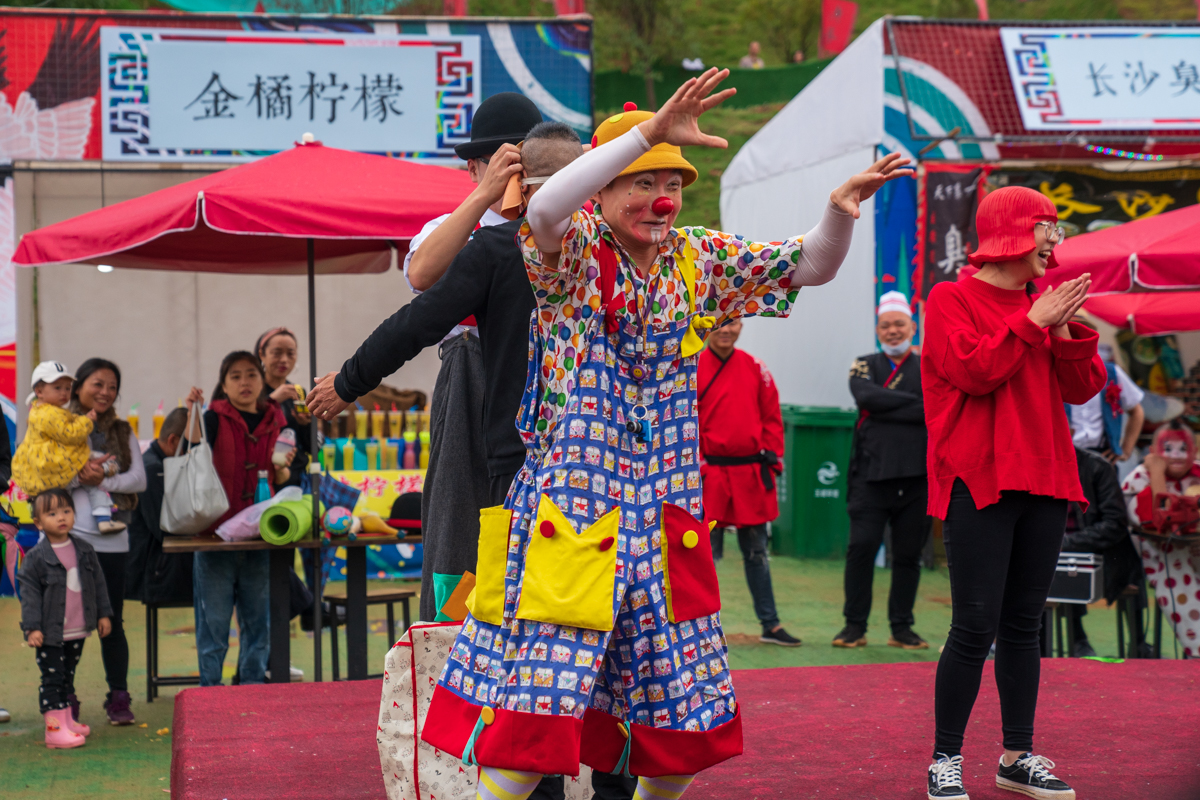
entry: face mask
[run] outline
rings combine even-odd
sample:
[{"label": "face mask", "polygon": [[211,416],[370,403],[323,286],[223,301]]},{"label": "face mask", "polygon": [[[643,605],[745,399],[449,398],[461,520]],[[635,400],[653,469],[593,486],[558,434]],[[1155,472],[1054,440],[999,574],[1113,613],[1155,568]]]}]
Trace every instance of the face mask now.
[{"label": "face mask", "polygon": [[881,342],[881,348],[889,357],[899,357],[907,353],[912,344],[911,337],[895,345],[891,345]]}]

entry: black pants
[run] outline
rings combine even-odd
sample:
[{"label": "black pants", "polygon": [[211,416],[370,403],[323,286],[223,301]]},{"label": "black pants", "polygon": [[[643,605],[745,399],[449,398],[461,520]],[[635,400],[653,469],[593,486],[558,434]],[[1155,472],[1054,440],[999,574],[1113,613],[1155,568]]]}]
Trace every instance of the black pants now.
[{"label": "black pants", "polygon": [[[775,629],[779,623],[773,592],[768,555],[769,538],[766,524],[737,527],[738,544],[743,556],[744,571],[756,614],[764,631],[769,632]],[[715,559],[723,558],[724,542],[724,528],[717,526],[711,533],[712,552]]]},{"label": "black pants", "polygon": [[68,697],[75,693],[74,682],[75,670],[81,655],[85,639],[74,639],[55,646],[44,646],[36,648],[36,660],[41,672],[42,679],[39,689],[39,706],[42,713],[69,707]]},{"label": "black pants", "polygon": [[860,626],[866,631],[871,608],[875,558],[884,539],[885,528],[890,521],[892,534],[892,574],[888,605],[888,619],[893,631],[914,625],[913,608],[920,580],[920,557],[929,535],[930,527],[926,511],[928,489],[926,477],[921,476],[872,482],[861,481],[851,485],[848,508],[851,524],[844,578],[845,605],[843,613],[847,624]]},{"label": "black pants", "polygon": [[127,678],[129,666],[129,648],[122,622],[126,567],[128,552],[96,552],[104,576],[113,613],[110,619],[112,628],[111,633],[100,640],[102,658],[110,697],[114,691],[127,691]]},{"label": "black pants", "polygon": [[943,532],[949,569],[953,609],[951,630],[938,665],[935,690],[936,752],[952,756],[960,754],[966,726],[978,692],[983,668],[993,640],[996,644],[995,675],[1001,708],[1004,749],[1019,751],[1032,751],[1034,721],[1040,678],[1039,634],[1046,600],[1056,567],[1065,527],[1067,501],[1015,491],[1004,491],[1000,501],[978,511],[962,479],[954,484]]}]

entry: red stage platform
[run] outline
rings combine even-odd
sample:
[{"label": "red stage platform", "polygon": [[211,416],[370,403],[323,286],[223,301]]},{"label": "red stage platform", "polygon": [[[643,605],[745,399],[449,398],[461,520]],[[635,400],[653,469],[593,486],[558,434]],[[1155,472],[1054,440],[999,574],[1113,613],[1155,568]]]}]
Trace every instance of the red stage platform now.
[{"label": "red stage platform", "polygon": [[[934,663],[736,671],[733,677],[744,715],[745,755],[703,773],[684,796],[689,800],[749,800],[753,798],[851,798],[858,800],[924,799],[925,770],[932,745]],[[175,800],[319,798],[323,800],[384,799],[375,739],[380,681],[355,682],[187,689],[176,698],[171,787]],[[1196,733],[1200,709],[1200,665],[1186,661],[1131,661],[1121,664],[1051,658],[1043,661],[1036,748],[1059,763],[1056,773],[1075,787],[1080,800],[1200,800],[1200,748]],[[973,800],[1010,800],[1017,795],[995,789],[993,777],[1001,740],[998,702],[989,664],[964,747],[966,783]]]}]

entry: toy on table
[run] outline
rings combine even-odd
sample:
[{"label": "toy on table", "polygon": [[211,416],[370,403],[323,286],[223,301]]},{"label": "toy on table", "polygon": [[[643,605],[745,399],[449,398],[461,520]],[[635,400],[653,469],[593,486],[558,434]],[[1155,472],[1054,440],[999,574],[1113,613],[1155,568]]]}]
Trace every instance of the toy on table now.
[{"label": "toy on table", "polygon": [[357,516],[353,515],[351,511],[342,506],[336,506],[329,509],[324,516],[324,525],[327,541],[330,536],[347,536],[350,541],[356,541],[358,533],[377,533],[391,535],[396,535],[400,531],[388,525],[380,516],[372,512],[366,512]]}]

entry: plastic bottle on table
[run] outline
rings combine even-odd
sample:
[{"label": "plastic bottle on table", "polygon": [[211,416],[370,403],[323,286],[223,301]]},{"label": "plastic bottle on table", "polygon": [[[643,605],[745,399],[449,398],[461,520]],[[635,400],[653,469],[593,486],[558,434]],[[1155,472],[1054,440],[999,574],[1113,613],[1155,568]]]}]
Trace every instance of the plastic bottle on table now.
[{"label": "plastic bottle on table", "polygon": [[376,439],[381,439],[385,436],[386,424],[386,413],[381,410],[378,404],[375,404],[374,409],[371,415],[371,436]]},{"label": "plastic bottle on table", "polygon": [[331,471],[335,469],[336,459],[336,444],[331,441],[326,441],[323,446],[322,450],[324,462],[323,466],[327,471]]},{"label": "plastic bottle on table", "polygon": [[354,460],[355,462],[355,453],[356,449],[353,440],[348,439],[343,443],[342,448],[343,470],[351,471],[355,469]]},{"label": "plastic bottle on table", "polygon": [[420,469],[427,469],[428,467],[430,452],[430,434],[428,430],[422,430],[419,434],[420,451],[418,463]]},{"label": "plastic bottle on table", "polygon": [[368,415],[364,408],[360,405],[355,405],[355,437],[359,439],[366,439],[368,436]]},{"label": "plastic bottle on table", "polygon": [[400,468],[399,443],[392,440],[385,442],[385,447],[387,454],[387,469],[396,470]]},{"label": "plastic bottle on table", "polygon": [[367,462],[366,469],[370,471],[379,469],[378,459],[379,451],[379,445],[377,441],[373,440],[368,440],[365,447]]},{"label": "plastic bottle on table", "polygon": [[406,431],[404,436],[405,450],[403,458],[403,469],[410,470],[416,468],[417,463],[416,442],[417,436],[415,432]]},{"label": "plastic bottle on table", "polygon": [[131,407],[127,419],[128,423],[131,427],[135,437],[139,437],[140,434],[139,429],[140,420],[139,413],[139,405],[135,403]]},{"label": "plastic bottle on table", "polygon": [[160,402],[152,417],[153,427],[153,438],[158,440],[165,417],[164,410],[164,401],[160,400]]},{"label": "plastic bottle on table", "polygon": [[271,493],[268,477],[268,470],[259,470],[258,475],[257,484],[254,497],[254,502],[257,503],[270,499]]},{"label": "plastic bottle on table", "polygon": [[403,412],[399,411],[393,402],[388,418],[389,428],[389,438],[398,439],[402,437],[403,433]]}]

